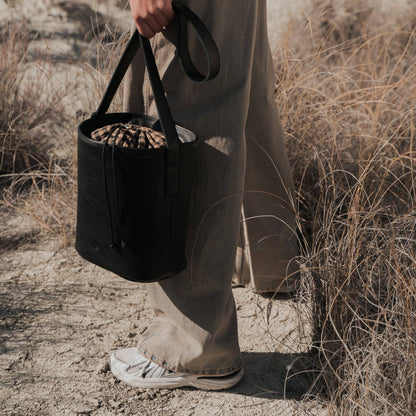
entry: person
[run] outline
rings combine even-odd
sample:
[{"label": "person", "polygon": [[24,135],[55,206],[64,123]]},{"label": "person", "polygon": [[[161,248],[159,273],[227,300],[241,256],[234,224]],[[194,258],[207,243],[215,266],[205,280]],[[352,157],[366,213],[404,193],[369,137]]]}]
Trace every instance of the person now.
[{"label": "person", "polygon": [[[249,284],[256,293],[291,291],[298,278],[295,224],[296,215],[293,182],[274,96],[275,82],[272,58],[268,42],[266,0],[247,0],[241,8],[241,0],[182,0],[206,25],[217,43],[221,60],[221,70],[216,78],[203,84],[197,84],[189,80],[181,69],[175,49],[178,28],[170,0],[130,0],[130,7],[135,24],[142,35],[150,39],[175,122],[197,133],[203,144],[194,178],[187,241],[188,267],[182,272],[161,282],[148,284],[149,297],[155,316],[145,332],[140,345],[115,351],[110,356],[110,369],[116,377],[130,385],[145,388],[173,388],[186,386],[213,390],[231,388],[242,379],[243,371],[238,339],[236,310],[232,290],[232,279],[241,284]],[[126,76],[124,103],[125,111],[157,115],[142,56],[138,52]],[[194,61],[203,65],[205,57],[197,40],[190,29],[189,49]],[[239,238],[243,242],[237,251]]]}]

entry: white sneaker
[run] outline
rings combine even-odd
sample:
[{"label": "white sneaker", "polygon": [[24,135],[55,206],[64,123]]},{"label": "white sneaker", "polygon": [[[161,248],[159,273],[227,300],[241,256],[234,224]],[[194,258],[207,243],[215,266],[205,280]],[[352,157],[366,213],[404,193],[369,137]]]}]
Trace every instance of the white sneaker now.
[{"label": "white sneaker", "polygon": [[243,368],[234,373],[224,376],[212,376],[194,375],[183,373],[179,373],[168,370],[154,363],[139,353],[137,347],[133,347],[115,351],[111,354],[110,361],[110,367],[111,371],[115,377],[133,387],[146,388],[167,388],[192,387],[207,390],[219,390],[231,388],[241,380],[244,374]]}]

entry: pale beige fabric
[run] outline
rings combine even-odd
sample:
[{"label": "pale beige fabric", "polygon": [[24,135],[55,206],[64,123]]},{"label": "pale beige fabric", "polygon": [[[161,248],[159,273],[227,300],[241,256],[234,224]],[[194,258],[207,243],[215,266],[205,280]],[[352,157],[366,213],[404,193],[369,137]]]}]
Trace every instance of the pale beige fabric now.
[{"label": "pale beige fabric", "polygon": [[[294,258],[297,254],[294,226],[295,218],[293,185],[274,96],[274,73],[267,35],[265,0],[245,0],[243,8],[241,0],[189,0],[184,2],[202,18],[214,37],[219,48],[221,59],[221,70],[218,78],[201,85],[195,84],[186,77],[179,65],[174,47],[168,39],[176,40],[176,23],[172,22],[166,31],[152,39],[152,44],[174,118],[177,123],[197,133],[204,143],[198,162],[192,198],[187,252],[188,268],[179,275],[161,282],[148,285],[151,304],[156,317],[144,334],[139,348],[144,355],[163,366],[176,371],[204,374],[227,374],[241,368],[236,312],[231,286],[234,267],[241,274],[235,280],[242,282],[244,274],[255,291],[285,290],[281,282],[297,271]],[[142,57],[139,52],[127,77],[125,93],[125,110],[142,113],[157,114],[144,68]],[[205,60],[202,51],[191,29],[190,34],[190,49],[195,61],[203,71]],[[243,243],[236,262],[236,252],[239,233]],[[244,206],[245,220],[240,221],[245,177]]]}]

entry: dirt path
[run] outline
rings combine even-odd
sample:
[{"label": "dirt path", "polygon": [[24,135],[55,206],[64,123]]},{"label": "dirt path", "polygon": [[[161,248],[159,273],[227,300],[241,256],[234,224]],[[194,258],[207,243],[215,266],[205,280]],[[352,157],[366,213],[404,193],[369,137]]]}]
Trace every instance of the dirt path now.
[{"label": "dirt path", "polygon": [[3,212],[4,225],[1,230],[0,321],[0,370],[2,415],[113,415],[117,414],[138,415],[281,415],[321,415],[325,413],[316,401],[301,401],[309,385],[308,377],[290,375],[289,366],[296,360],[304,365],[307,337],[307,329],[298,304],[290,299],[266,300],[243,288],[234,289],[238,312],[240,337],[246,376],[238,386],[226,392],[203,392],[190,389],[150,391],[131,388],[116,381],[108,370],[107,361],[111,349],[134,345],[151,318],[144,285],[128,282],[83,261],[72,248],[59,249],[57,241],[36,238],[36,230],[29,221]]}]

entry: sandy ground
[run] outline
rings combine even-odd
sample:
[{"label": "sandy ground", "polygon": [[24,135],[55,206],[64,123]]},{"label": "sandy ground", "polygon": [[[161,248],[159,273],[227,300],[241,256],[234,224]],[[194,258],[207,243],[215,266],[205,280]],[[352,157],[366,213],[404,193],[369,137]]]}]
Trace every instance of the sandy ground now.
[{"label": "sandy ground", "polygon": [[38,239],[36,225],[12,213],[3,212],[4,223],[1,230],[0,323],[0,390],[1,415],[177,415],[324,415],[324,410],[318,402],[303,397],[310,386],[310,378],[297,372],[308,366],[307,357],[303,352],[307,350],[308,330],[302,311],[304,304],[283,298],[271,301],[261,298],[245,288],[234,289],[238,312],[240,340],[246,375],[240,384],[227,392],[204,392],[191,389],[148,391],[131,388],[116,381],[108,370],[107,361],[111,350],[136,344],[153,315],[148,305],[145,286],[126,281],[87,263],[78,256],[73,248],[59,248],[57,240]]},{"label": "sandy ground", "polygon": [[[145,286],[126,281],[87,263],[80,258],[72,247],[62,249],[58,240],[40,237],[38,226],[25,217],[4,208],[1,213],[0,232],[0,415],[7,415],[284,415],[322,415],[326,413],[322,404],[306,395],[311,381],[302,371],[308,368],[308,354],[309,328],[307,322],[307,304],[285,297],[270,300],[259,297],[246,288],[234,288],[239,320],[240,342],[246,375],[240,384],[227,392],[206,392],[187,389],[154,391],[131,388],[116,381],[108,370],[108,356],[113,349],[134,345],[152,318],[152,312],[149,308]],[[31,13],[33,27],[49,33],[48,49],[51,54],[74,54],[83,42],[75,36],[78,30],[69,12],[71,4],[79,5],[83,2],[56,2],[44,0],[35,2],[21,1],[24,6],[20,13],[30,20]],[[269,0],[271,13],[269,25],[282,21],[279,13],[281,2]],[[16,9],[11,12],[4,0],[0,0],[0,22],[16,17]],[[109,6],[101,2],[95,6],[104,13]],[[122,11],[113,7],[113,16],[123,16]],[[45,44],[35,43],[32,48],[42,48]],[[36,14],[28,7],[36,4]]]}]

